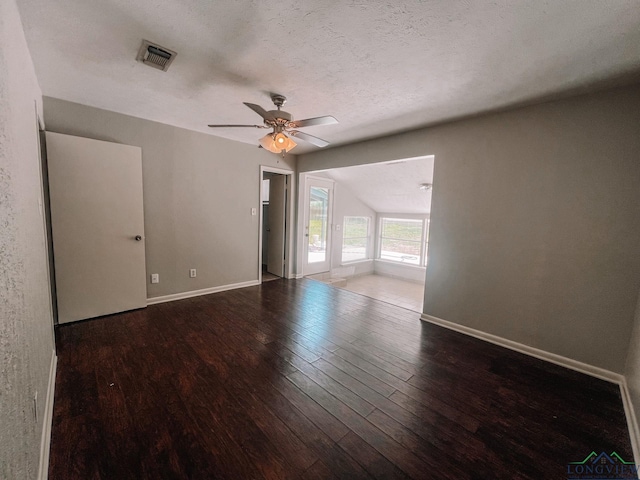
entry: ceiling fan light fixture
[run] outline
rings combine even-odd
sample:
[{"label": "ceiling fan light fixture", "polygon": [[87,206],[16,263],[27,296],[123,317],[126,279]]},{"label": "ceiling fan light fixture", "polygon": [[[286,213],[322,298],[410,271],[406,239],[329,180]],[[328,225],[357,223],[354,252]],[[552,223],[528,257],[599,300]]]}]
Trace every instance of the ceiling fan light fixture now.
[{"label": "ceiling fan light fixture", "polygon": [[274,140],[277,146],[284,148],[286,141],[288,137],[282,133],[280,132],[275,135]]},{"label": "ceiling fan light fixture", "polygon": [[262,147],[269,151],[273,153],[280,153],[283,151],[288,152],[296,146],[297,146],[297,143],[283,133],[281,132],[276,134],[272,133],[266,135],[259,140]]},{"label": "ceiling fan light fixture", "polygon": [[285,151],[288,152],[292,149],[297,146],[297,143],[290,138],[285,136],[286,140],[286,144]]},{"label": "ceiling fan light fixture", "polygon": [[280,152],[275,144],[274,137],[274,135],[270,133],[259,139],[259,142],[262,147],[269,151],[273,153],[280,153]]}]

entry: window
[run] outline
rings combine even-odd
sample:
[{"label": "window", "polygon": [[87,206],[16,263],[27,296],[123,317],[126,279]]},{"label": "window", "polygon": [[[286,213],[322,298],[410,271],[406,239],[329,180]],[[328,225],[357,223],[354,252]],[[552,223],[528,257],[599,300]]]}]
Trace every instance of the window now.
[{"label": "window", "polygon": [[344,216],[342,255],[342,263],[368,259],[369,230],[369,217],[355,216]]},{"label": "window", "polygon": [[416,219],[388,218],[382,217],[380,223],[379,259],[420,266],[426,266],[426,248],[428,221],[427,219]]}]

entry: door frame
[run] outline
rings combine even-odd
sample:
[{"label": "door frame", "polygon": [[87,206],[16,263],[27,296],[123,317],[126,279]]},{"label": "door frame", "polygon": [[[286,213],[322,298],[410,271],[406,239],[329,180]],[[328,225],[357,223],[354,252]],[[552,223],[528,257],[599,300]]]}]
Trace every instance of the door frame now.
[{"label": "door frame", "polygon": [[261,165],[259,179],[259,231],[258,254],[258,282],[262,284],[262,264],[263,258],[262,254],[263,236],[263,210],[262,206],[263,184],[264,173],[273,173],[283,175],[287,177],[286,185],[285,189],[286,193],[285,210],[285,239],[286,243],[285,247],[284,272],[287,279],[296,277],[293,270],[294,264],[293,260],[294,256],[294,238],[293,233],[295,229],[291,227],[295,224],[295,218],[291,200],[295,194],[295,186],[293,181],[294,175],[294,171],[265,165]]},{"label": "door frame", "polygon": [[36,134],[38,153],[38,165],[40,185],[40,198],[38,199],[43,225],[43,231],[45,243],[44,249],[47,262],[47,283],[49,298],[49,302],[50,317],[52,322],[51,331],[54,352],[56,351],[55,332],[55,327],[58,323],[57,316],[57,302],[55,286],[55,277],[53,249],[51,230],[51,215],[49,199],[48,169],[47,165],[45,124],[39,110],[37,101],[34,101],[34,105],[36,122]]},{"label": "door frame", "polygon": [[306,265],[307,245],[307,240],[305,236],[305,228],[308,222],[307,201],[307,193],[309,181],[318,181],[332,184],[331,191],[331,197],[328,214],[328,229],[327,236],[329,248],[327,250],[327,254],[329,267],[327,271],[330,272],[332,267],[332,262],[333,234],[334,226],[333,221],[334,209],[335,181],[326,177],[316,176],[312,172],[299,174],[299,179],[298,214],[298,226],[297,233],[298,241],[297,262],[298,267],[296,278],[302,278],[310,273],[305,271],[304,266]]}]

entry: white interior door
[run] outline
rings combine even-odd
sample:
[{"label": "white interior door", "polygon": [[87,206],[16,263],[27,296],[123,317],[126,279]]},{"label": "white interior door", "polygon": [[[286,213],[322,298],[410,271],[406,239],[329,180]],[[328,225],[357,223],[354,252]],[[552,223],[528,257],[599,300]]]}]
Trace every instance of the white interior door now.
[{"label": "white interior door", "polygon": [[59,324],[139,308],[146,306],[146,287],[141,148],[48,132],[46,133],[55,271]]},{"label": "white interior door", "polygon": [[328,272],[331,267],[330,255],[331,251],[331,231],[333,192],[333,181],[307,177],[305,193],[305,215],[304,238],[305,251],[303,271],[307,275]]},{"label": "white interior door", "polygon": [[286,181],[287,177],[284,175],[277,174],[270,176],[269,199],[268,229],[267,258],[267,271],[272,274],[282,277],[284,277],[285,257],[286,202],[287,198]]}]

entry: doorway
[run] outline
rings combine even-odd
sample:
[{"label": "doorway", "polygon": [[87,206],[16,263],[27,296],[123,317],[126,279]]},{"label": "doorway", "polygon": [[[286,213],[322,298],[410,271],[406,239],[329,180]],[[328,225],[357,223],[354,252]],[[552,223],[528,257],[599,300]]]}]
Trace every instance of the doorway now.
[{"label": "doorway", "polygon": [[289,267],[289,240],[290,223],[288,219],[290,213],[291,181],[293,172],[267,167],[261,167],[261,175],[260,196],[261,200],[260,215],[260,254],[259,277],[261,283],[282,278],[286,278]]},{"label": "doorway", "polygon": [[304,211],[304,248],[303,271],[305,276],[327,272],[331,271],[331,233],[334,183],[332,180],[307,176],[305,184]]},{"label": "doorway", "polygon": [[304,276],[417,311],[422,311],[428,256],[428,244],[435,156],[426,156],[300,173],[300,188],[298,240],[299,250],[298,263],[300,276]]}]

